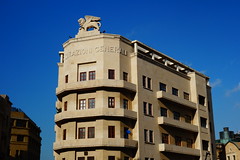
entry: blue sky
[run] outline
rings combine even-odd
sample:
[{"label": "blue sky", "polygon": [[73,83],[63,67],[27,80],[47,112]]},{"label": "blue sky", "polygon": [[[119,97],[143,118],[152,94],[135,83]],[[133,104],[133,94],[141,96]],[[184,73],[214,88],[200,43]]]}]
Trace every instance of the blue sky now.
[{"label": "blue sky", "polygon": [[0,86],[0,94],[8,94],[15,107],[19,107],[41,127],[42,147],[41,160],[53,160],[52,144],[55,138],[54,127],[55,101],[56,101],[55,90],[57,86],[57,62],[59,61],[58,52],[62,50],[62,45],[70,36],[74,37],[78,30],[79,26],[77,20],[85,15],[94,15],[102,18],[102,26],[101,30],[106,30],[106,33],[119,34],[131,40],[138,40],[205,74],[211,78],[215,125],[215,131],[217,136],[224,126],[229,126],[231,130],[236,131],[240,130],[239,120],[240,108],[240,76],[239,72],[240,60],[240,1],[236,0],[168,0],[128,1],[124,0],[118,1],[109,1],[105,0],[97,1],[69,1],[55,0],[49,1],[43,0],[39,1],[31,0],[0,0],[0,65],[1,69]]}]

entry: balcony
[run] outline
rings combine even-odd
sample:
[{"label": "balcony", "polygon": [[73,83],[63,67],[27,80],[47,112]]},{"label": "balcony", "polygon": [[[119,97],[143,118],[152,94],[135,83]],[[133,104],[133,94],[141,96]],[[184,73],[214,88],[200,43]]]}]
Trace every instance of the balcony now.
[{"label": "balcony", "polygon": [[194,156],[200,156],[200,150],[196,149],[190,148],[179,146],[168,144],[159,144],[159,151],[162,152],[168,152],[182,154]]},{"label": "balcony", "polygon": [[67,120],[80,118],[103,117],[101,116],[109,117],[119,117],[126,118],[134,120],[138,119],[137,118],[137,113],[134,111],[129,110],[121,108],[96,108],[94,109],[77,110],[71,111],[66,111],[59,113],[55,115],[55,122],[57,123],[63,120]]},{"label": "balcony", "polygon": [[160,99],[164,99],[178,104],[183,105],[189,108],[194,109],[196,110],[197,108],[196,103],[190,101],[179,97],[168,93],[163,91],[159,91],[155,94],[157,94],[157,98]]},{"label": "balcony", "polygon": [[95,138],[91,139],[83,139],[65,140],[59,141],[54,143],[53,146],[53,147],[55,151],[59,150],[68,149],[82,148],[91,147],[117,147],[137,149],[138,143],[137,141],[128,139],[118,138]]},{"label": "balcony", "polygon": [[122,80],[116,80],[103,79],[99,80],[95,80],[83,81],[71,83],[67,83],[62,86],[58,86],[60,87],[56,88],[56,92],[57,96],[64,94],[66,92],[83,91],[95,90],[99,88],[113,88],[123,90],[134,93],[136,93],[136,85],[132,83]]},{"label": "balcony", "polygon": [[181,121],[175,120],[171,118],[163,117],[158,117],[158,124],[161,125],[166,125],[177,128],[183,129],[188,131],[197,132],[198,132],[198,126],[191,124]]}]

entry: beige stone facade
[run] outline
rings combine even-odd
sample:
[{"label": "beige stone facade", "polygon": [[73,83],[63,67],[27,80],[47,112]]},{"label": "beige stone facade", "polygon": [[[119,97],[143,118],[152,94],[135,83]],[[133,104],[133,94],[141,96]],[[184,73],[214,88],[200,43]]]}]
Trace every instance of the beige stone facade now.
[{"label": "beige stone facade", "polygon": [[226,160],[240,160],[240,142],[228,142],[225,146],[226,156]]},{"label": "beige stone facade", "polygon": [[215,159],[214,128],[212,112],[211,87],[208,84],[209,78],[202,74],[164,54],[138,41],[131,41],[119,35],[101,33],[95,29],[90,31],[86,31],[80,30],[76,37],[69,40],[63,44],[64,51],[59,52],[60,56],[58,86],[56,90],[57,100],[56,104],[57,112],[55,116],[55,124],[56,139],[54,145],[53,144],[55,160],[177,160],[204,160],[207,155],[207,159]]}]

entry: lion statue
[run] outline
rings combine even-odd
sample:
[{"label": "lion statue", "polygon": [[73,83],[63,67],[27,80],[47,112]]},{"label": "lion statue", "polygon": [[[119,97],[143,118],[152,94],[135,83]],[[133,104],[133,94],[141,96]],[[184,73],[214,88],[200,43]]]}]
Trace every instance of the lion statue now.
[{"label": "lion statue", "polygon": [[84,20],[84,18],[80,18],[78,21],[80,25],[80,30],[88,31],[89,29],[93,28],[94,30],[96,30],[94,29],[99,30],[101,26],[101,23],[98,21],[101,21],[101,18],[99,17],[91,16],[87,15],[87,17],[86,15]]}]

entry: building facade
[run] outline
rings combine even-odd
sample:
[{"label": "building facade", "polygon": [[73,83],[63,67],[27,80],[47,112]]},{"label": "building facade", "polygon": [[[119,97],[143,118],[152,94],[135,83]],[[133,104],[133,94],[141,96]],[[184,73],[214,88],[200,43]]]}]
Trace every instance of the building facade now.
[{"label": "building facade", "polygon": [[0,95],[0,159],[3,160],[7,160],[9,156],[9,151],[10,133],[10,116],[12,103],[10,101],[8,96],[6,95]]},{"label": "building facade", "polygon": [[226,154],[226,160],[240,160],[240,142],[229,142],[228,143],[227,142],[225,146]]},{"label": "building facade", "polygon": [[216,156],[211,92],[211,88],[208,84],[209,78],[206,76],[162,53],[138,41],[131,41],[119,35],[112,34],[100,33],[99,28],[99,17],[86,16],[85,20],[80,18],[79,22],[81,26],[77,35],[63,44],[64,51],[59,52],[60,56],[58,84],[56,91],[57,99],[56,105],[57,111],[55,118],[55,124],[56,139],[54,145],[54,152],[55,160],[176,160],[184,160],[188,159],[195,160],[215,159]]},{"label": "building facade", "polygon": [[41,131],[39,127],[20,109],[16,108],[12,108],[11,115],[11,131],[10,152],[10,160],[40,160],[40,156],[41,140],[40,133]]}]

